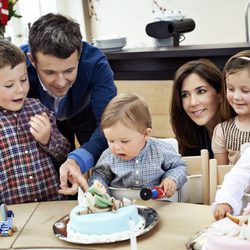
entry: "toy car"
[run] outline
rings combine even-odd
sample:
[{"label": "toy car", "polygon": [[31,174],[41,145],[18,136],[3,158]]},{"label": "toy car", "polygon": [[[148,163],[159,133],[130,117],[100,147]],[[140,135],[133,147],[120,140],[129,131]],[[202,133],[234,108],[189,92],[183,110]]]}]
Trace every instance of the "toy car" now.
[{"label": "toy car", "polygon": [[13,220],[14,214],[12,210],[8,210],[6,205],[4,204],[2,204],[1,207],[2,221],[1,219],[0,226],[0,237],[3,237],[12,236],[14,231],[15,233],[17,229],[16,226],[13,226]]}]

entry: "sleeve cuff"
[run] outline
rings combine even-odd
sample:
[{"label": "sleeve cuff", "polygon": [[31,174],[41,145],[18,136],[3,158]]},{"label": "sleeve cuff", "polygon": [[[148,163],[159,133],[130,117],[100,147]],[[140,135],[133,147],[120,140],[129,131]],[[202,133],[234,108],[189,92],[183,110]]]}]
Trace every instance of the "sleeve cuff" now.
[{"label": "sleeve cuff", "polygon": [[70,153],[69,152],[68,158],[71,159],[75,160],[80,167],[80,168],[82,172],[83,173],[87,172],[92,166],[93,168],[94,163],[94,159],[92,155],[86,150],[82,148],[78,148]]}]

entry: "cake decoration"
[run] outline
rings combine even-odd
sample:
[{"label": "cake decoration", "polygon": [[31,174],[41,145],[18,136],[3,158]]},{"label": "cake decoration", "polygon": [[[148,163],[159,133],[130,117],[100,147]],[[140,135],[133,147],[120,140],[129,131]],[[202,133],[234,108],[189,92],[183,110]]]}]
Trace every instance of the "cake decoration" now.
[{"label": "cake decoration", "polygon": [[117,200],[113,197],[110,196],[107,192],[105,187],[97,180],[95,180],[93,185],[92,186],[88,188],[87,192],[83,192],[80,188],[78,194],[78,199],[79,205],[85,206],[83,207],[85,208],[76,214],[80,215],[92,213],[99,213],[111,211],[115,212],[117,209],[126,206],[131,205],[135,203],[135,201],[130,201],[129,199],[125,198],[121,200]]}]

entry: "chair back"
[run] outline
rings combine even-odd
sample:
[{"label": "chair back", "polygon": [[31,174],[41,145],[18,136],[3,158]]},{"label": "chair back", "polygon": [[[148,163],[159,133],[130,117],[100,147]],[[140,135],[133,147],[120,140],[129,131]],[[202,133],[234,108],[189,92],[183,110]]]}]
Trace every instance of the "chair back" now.
[{"label": "chair back", "polygon": [[210,204],[214,203],[216,192],[219,186],[222,185],[224,178],[225,174],[231,170],[233,166],[234,165],[218,165],[216,159],[210,159],[209,162],[209,182],[210,192],[209,190],[210,196]]},{"label": "chair back", "polygon": [[[182,196],[184,196],[183,200],[187,200],[185,202],[191,203],[204,204],[209,204],[209,154],[207,149],[202,149],[200,155],[194,156],[184,156],[182,157],[185,162],[186,162],[187,166],[187,184],[183,186],[182,191]],[[185,194],[187,194],[187,197],[185,197]]]}]

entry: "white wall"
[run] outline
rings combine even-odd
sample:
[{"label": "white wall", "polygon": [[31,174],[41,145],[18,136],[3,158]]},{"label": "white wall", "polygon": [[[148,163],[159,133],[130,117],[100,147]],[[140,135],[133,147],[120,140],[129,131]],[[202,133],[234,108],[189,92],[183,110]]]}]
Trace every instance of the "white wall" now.
[{"label": "white wall", "polygon": [[[91,19],[93,34],[93,38],[121,35],[127,36],[127,47],[133,47],[154,46],[153,39],[146,34],[145,28],[148,23],[153,21],[154,16],[152,11],[157,10],[157,6],[154,4],[154,0],[59,0],[19,0],[18,5],[22,19],[12,19],[9,26],[15,26],[14,31],[8,29],[12,36],[27,32],[27,22],[34,22],[39,16],[48,12],[58,12],[70,16],[79,22],[82,30],[83,38],[86,38],[85,33],[82,1],[88,1],[93,3],[98,20]],[[157,3],[168,10],[179,10],[188,18],[194,19],[196,26],[194,31],[185,34],[186,38],[181,44],[205,44],[216,43],[239,42],[246,41],[245,22],[245,13],[246,5],[249,0],[157,0]],[[22,41],[15,36],[13,42],[18,44]],[[40,4],[41,11],[36,10]],[[21,26],[16,25],[21,22]]]},{"label": "white wall", "polygon": [[46,14],[50,12],[55,13],[61,13],[67,16],[69,16],[76,20],[80,25],[81,32],[84,40],[86,39],[85,30],[83,11],[82,0],[19,0],[15,6],[16,13],[17,13],[23,16],[19,19],[17,18],[13,18],[8,22],[7,29],[7,36],[11,35],[12,42],[18,45],[27,42],[28,36],[28,23],[32,23],[37,20],[40,16]]},{"label": "white wall", "polygon": [[[158,0],[157,2],[163,7],[169,10],[179,10],[188,18],[194,19],[196,26],[194,31],[185,34],[186,38],[187,39],[180,44],[205,44],[216,43],[239,42],[246,41],[245,28],[245,11],[248,0]],[[146,34],[145,29],[147,23],[152,22],[154,16],[152,11],[157,9],[152,0],[92,0],[99,21],[92,19],[93,31],[93,37],[104,37],[114,35],[127,35],[127,47],[153,46],[153,39]]]}]

